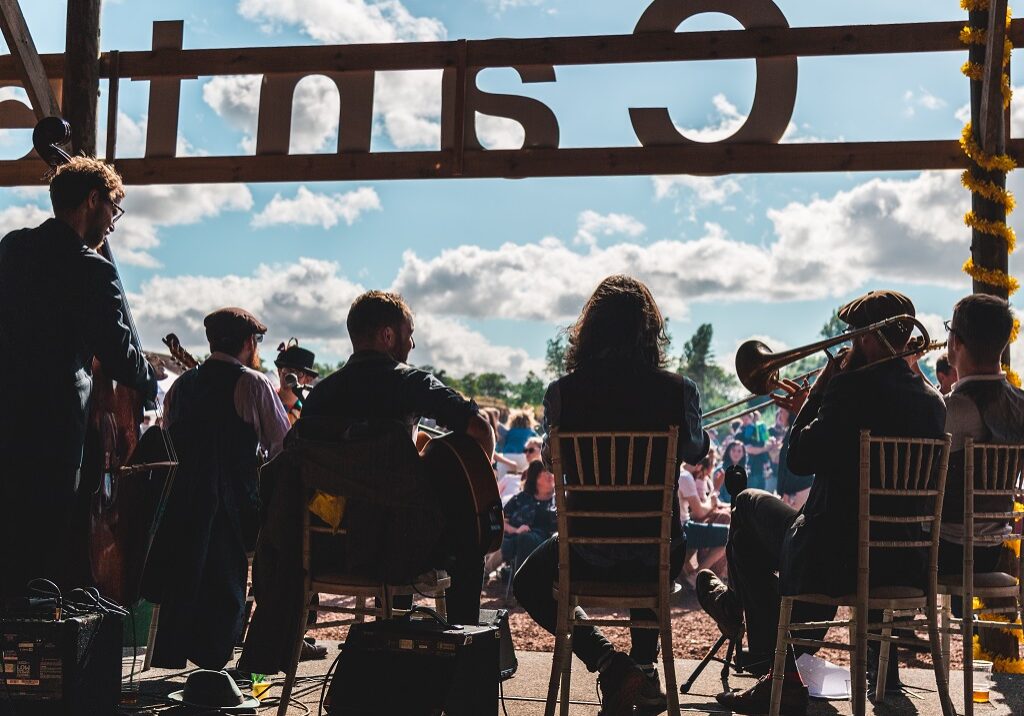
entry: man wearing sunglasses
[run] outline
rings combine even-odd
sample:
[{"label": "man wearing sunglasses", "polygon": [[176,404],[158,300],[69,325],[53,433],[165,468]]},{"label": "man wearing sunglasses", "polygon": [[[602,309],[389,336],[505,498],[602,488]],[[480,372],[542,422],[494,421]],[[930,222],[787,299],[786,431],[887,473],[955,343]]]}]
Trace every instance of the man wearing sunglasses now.
[{"label": "man wearing sunglasses", "polygon": [[142,595],[161,606],[152,664],[163,668],[183,668],[187,659],[204,669],[220,670],[228,663],[242,627],[247,573],[247,553],[254,550],[258,521],[258,452],[274,456],[281,450],[289,425],[285,410],[270,380],[260,370],[259,347],[268,328],[251,313],[235,306],[216,310],[204,319],[211,355],[202,365],[183,374],[169,390],[164,403],[164,418],[178,454],[179,468],[147,562]]},{"label": "man wearing sunglasses", "polygon": [[[88,584],[91,578],[81,533],[80,496],[90,494],[97,485],[79,485],[88,412],[93,390],[93,360],[98,358],[106,374],[119,383],[139,390],[147,400],[156,396],[156,373],[133,343],[126,316],[122,312],[122,289],[114,266],[96,251],[115,227],[124,191],[119,174],[100,160],[77,156],[55,170],[49,188],[54,217],[33,228],[12,231],[0,241],[0,409],[0,541],[18,548],[5,549],[0,561],[0,596],[23,594],[27,579],[44,576],[68,588]],[[9,221],[21,221],[32,212],[8,212]]]}]

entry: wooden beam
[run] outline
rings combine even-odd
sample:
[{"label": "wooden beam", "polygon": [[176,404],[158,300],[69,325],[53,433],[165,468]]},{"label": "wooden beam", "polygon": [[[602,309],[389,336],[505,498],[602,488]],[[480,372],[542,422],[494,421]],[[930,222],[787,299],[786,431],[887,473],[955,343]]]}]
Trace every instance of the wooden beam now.
[{"label": "wooden beam", "polygon": [[72,127],[72,154],[82,153],[94,157],[96,153],[96,138],[97,106],[99,90],[100,22],[100,12],[101,0],[68,0],[67,8],[66,49],[64,56],[64,86],[63,91],[64,117]]},{"label": "wooden beam", "polygon": [[[506,67],[516,65],[584,65],[755,58],[794,55],[803,57],[965,51],[958,37],[963,21],[923,23],[763,29],[516,39],[467,40],[467,62],[469,67]],[[219,75],[371,70],[386,71],[441,69],[458,65],[457,41],[349,45],[235,48],[120,52],[120,76],[127,79],[182,78]],[[62,77],[64,70],[63,55],[42,55],[42,61],[47,77]],[[11,58],[0,55],[0,81],[19,81]],[[1024,19],[1014,20],[1009,32],[1014,43],[1024,45]],[[109,77],[108,52],[100,60],[100,77]]]},{"label": "wooden beam", "polygon": [[982,87],[979,136],[982,149],[990,153],[994,152],[1001,132],[1004,112],[1002,92],[1002,77],[1005,51],[1007,0],[990,0],[988,23],[986,34],[985,60]]},{"label": "wooden beam", "polygon": [[41,120],[50,116],[60,116],[60,108],[49,82],[41,60],[24,18],[18,0],[0,0],[0,26],[5,40],[11,53],[15,71],[27,93],[37,120]]},{"label": "wooden beam", "polygon": [[[507,178],[689,174],[712,175],[735,173],[864,172],[964,169],[968,162],[956,140],[799,144],[728,144],[601,148],[464,151],[461,178]],[[128,185],[246,182],[294,182],[456,178],[454,154],[446,151],[294,155],[121,159],[115,163]],[[0,187],[39,183],[41,173],[38,161],[22,160],[0,163]],[[1024,162],[1024,138],[1010,142],[1007,152]]]}]

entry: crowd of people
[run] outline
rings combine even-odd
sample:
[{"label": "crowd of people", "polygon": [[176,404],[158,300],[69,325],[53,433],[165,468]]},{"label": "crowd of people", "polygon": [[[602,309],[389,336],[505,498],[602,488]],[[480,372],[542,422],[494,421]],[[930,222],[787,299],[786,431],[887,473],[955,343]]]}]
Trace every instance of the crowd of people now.
[{"label": "crowd of people", "polygon": [[[680,464],[672,510],[669,578],[688,583],[724,635],[746,639],[751,656],[766,661],[774,651],[781,594],[851,592],[856,575],[859,433],[938,439],[951,432],[950,485],[962,491],[964,439],[1024,444],[1024,392],[1010,385],[1000,367],[1015,321],[1007,300],[977,293],[959,300],[948,323],[948,358],[939,364],[939,390],[924,380],[913,356],[901,358],[912,328],[896,317],[916,314],[912,299],[896,291],[872,291],[843,306],[837,315],[853,330],[892,319],[884,328],[855,334],[850,348],[830,360],[812,386],[783,379],[772,427],[754,410],[713,436],[704,428],[698,387],[687,377],[666,369],[666,323],[649,288],[633,277],[616,275],[601,280],[569,332],[564,375],[547,387],[539,425],[531,412],[484,409],[409,362],[415,328],[412,308],[396,293],[369,290],[354,301],[345,320],[353,351],[340,369],[320,378],[311,352],[290,341],[277,350],[278,385],[258,368],[266,325],[244,308],[220,308],[204,318],[210,357],[177,379],[164,400],[162,424],[175,445],[179,463],[146,564],[142,593],[162,606],[153,664],[221,669],[230,661],[242,628],[248,557],[255,550],[255,610],[238,667],[246,672],[275,673],[285,668],[293,622],[304,611],[299,530],[307,509],[324,526],[347,529],[324,555],[334,569],[362,571],[399,584],[432,567],[448,571],[447,618],[463,625],[478,622],[486,556],[458,536],[453,506],[438,501],[416,449],[422,419],[464,437],[491,459],[505,514],[502,544],[486,565],[508,564],[518,604],[543,628],[555,632],[557,604],[552,592],[560,558],[554,503],[559,482],[578,478],[553,474],[546,436],[554,428],[567,432],[679,430],[675,455],[659,458]],[[84,542],[76,512],[95,357],[114,378],[154,398],[157,372],[136,345],[124,315],[120,285],[110,264],[94,251],[113,229],[123,191],[117,172],[101,162],[78,157],[56,170],[50,189],[56,216],[35,229],[13,232],[0,241],[0,391],[20,410],[0,412],[0,526],[7,542],[24,548],[5,551],[0,593],[16,596],[32,576],[75,587],[88,581],[88,559],[71,547]],[[661,712],[667,707],[656,669],[658,633],[633,628],[629,653],[619,652],[598,628],[579,626],[573,631],[572,652],[600,679],[604,716]],[[658,557],[649,545],[630,543],[627,528],[615,521],[606,533],[624,542],[577,545],[569,552],[575,579],[631,583],[659,580]],[[872,561],[872,578],[910,587],[924,584],[924,552]],[[940,570],[956,573],[962,561],[963,516],[951,508],[941,531]],[[722,694],[717,699],[735,713],[766,713],[771,673],[747,690]],[[783,714],[804,714],[808,694],[790,652],[783,687]],[[651,502],[640,492],[603,502],[594,494],[585,509],[651,512]],[[28,346],[55,379],[42,386],[20,375]],[[735,465],[745,469],[748,488],[731,496],[723,477]],[[304,474],[335,487],[306,498]],[[994,549],[975,556],[976,564],[992,566]],[[891,526],[905,537],[918,527],[901,523]],[[653,619],[650,610],[632,610],[633,618]]]}]

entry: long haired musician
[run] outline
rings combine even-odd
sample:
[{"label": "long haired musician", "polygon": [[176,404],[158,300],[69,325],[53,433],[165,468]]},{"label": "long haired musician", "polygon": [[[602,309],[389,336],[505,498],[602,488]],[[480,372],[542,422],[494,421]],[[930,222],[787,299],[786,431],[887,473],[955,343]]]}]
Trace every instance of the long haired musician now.
[{"label": "long haired musician", "polygon": [[[901,320],[874,331],[858,333],[848,354],[831,360],[809,391],[806,386],[783,380],[787,395],[776,400],[780,406],[797,413],[790,437],[787,465],[797,475],[815,474],[805,506],[799,511],[767,492],[747,489],[736,496],[727,551],[730,583],[727,587],[708,571],[698,573],[697,590],[701,606],[713,617],[724,634],[739,638],[745,627],[752,659],[770,662],[775,648],[781,594],[818,593],[836,595],[854,592],[857,566],[859,430],[869,429],[873,435],[940,438],[944,435],[945,407],[939,394],[924,383],[905,361],[894,357],[906,346],[913,327]],[[894,291],[872,291],[842,307],[837,316],[853,328],[863,328],[887,318],[916,314],[910,298]],[[898,557],[883,553],[872,560],[872,580],[881,579],[885,584],[919,586],[925,582],[926,555],[903,549]],[[719,695],[718,701],[736,713],[768,713],[772,680],[770,672],[747,690]],[[790,655],[782,694],[782,714],[804,714],[808,695]],[[835,613],[835,607],[815,607],[800,601],[793,621],[829,620]],[[879,662],[869,656],[869,665]]]},{"label": "long haired musician", "polygon": [[21,593],[28,578],[44,577],[64,586],[91,583],[84,518],[79,513],[76,494],[89,494],[97,485],[79,485],[89,406],[93,391],[93,360],[98,358],[108,376],[152,399],[156,393],[156,373],[132,339],[128,318],[122,311],[123,291],[114,266],[97,252],[123,213],[119,203],[125,195],[120,177],[114,169],[99,160],[77,156],[55,170],[48,188],[55,217],[34,228],[12,231],[0,243],[0,537],[4,546],[0,560],[0,596]]}]

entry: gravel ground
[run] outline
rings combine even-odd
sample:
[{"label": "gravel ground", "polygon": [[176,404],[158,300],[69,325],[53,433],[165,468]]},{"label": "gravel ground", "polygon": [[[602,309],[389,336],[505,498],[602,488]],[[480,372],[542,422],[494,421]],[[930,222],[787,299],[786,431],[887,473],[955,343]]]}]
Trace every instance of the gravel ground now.
[{"label": "gravel ground", "polygon": [[[676,596],[672,611],[673,651],[676,658],[701,659],[718,638],[719,633],[713,621],[700,609],[694,593],[685,589]],[[507,608],[510,612],[510,625],[516,649],[526,651],[553,651],[554,638],[535,623],[523,609],[505,600],[505,585],[493,578],[485,587],[482,596],[482,608]],[[628,629],[612,628],[605,631],[617,649],[628,651],[629,645]],[[344,640],[348,627],[311,630],[310,635],[318,638]],[[931,668],[931,657],[926,653],[904,656],[900,662],[916,668]],[[819,656],[835,663],[849,664],[849,653],[843,650],[827,649],[819,652]],[[951,643],[952,669],[961,668],[960,639],[954,636]],[[352,600],[322,594],[321,604],[352,604]],[[830,639],[838,641],[844,638],[845,631],[834,629],[829,634]],[[611,616],[614,612],[606,610],[593,611],[592,616]],[[331,615],[320,614],[320,621],[326,621]]]}]

